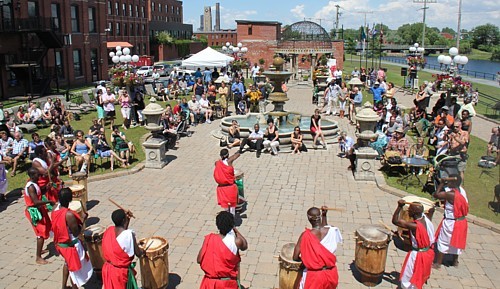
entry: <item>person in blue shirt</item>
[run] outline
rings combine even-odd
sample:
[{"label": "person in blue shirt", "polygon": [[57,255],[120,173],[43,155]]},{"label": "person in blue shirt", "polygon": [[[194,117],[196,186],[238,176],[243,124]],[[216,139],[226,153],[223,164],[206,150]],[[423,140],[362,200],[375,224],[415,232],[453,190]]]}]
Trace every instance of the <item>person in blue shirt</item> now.
[{"label": "person in blue shirt", "polygon": [[356,108],[361,106],[362,105],[363,97],[362,93],[359,89],[358,87],[352,87],[354,88],[350,91],[348,101],[349,99],[349,116],[350,122],[351,124],[355,124],[355,120]]},{"label": "person in blue shirt", "polygon": [[203,76],[200,68],[197,68],[197,69],[193,76],[195,77],[195,79],[201,78]]},{"label": "person in blue shirt", "polygon": [[212,79],[212,73],[208,67],[207,66],[203,72],[203,80],[206,87],[208,84]]},{"label": "person in blue shirt", "polygon": [[376,103],[380,101],[382,101],[382,96],[385,92],[385,89],[381,87],[380,88],[380,84],[378,81],[374,83],[374,86],[370,87],[368,87],[369,91],[373,94],[373,99],[374,103]]},{"label": "person in blue shirt", "polygon": [[236,78],[234,83],[233,83],[231,87],[231,91],[233,94],[234,105],[236,109],[238,106],[238,104],[242,98],[242,96],[245,92],[245,88],[243,84],[244,83],[241,83],[239,78]]}]

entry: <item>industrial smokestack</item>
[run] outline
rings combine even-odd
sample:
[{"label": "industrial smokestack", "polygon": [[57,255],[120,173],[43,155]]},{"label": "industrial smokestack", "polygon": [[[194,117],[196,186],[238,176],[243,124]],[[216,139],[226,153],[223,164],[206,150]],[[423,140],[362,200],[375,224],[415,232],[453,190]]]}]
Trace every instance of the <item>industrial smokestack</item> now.
[{"label": "industrial smokestack", "polygon": [[200,15],[200,26],[199,30],[202,31],[204,31],[204,15]]},{"label": "industrial smokestack", "polygon": [[216,16],[215,23],[216,21],[215,25],[215,29],[216,31],[220,31],[221,27],[220,29],[220,3],[216,3],[216,10],[215,14],[216,12],[215,18]]}]

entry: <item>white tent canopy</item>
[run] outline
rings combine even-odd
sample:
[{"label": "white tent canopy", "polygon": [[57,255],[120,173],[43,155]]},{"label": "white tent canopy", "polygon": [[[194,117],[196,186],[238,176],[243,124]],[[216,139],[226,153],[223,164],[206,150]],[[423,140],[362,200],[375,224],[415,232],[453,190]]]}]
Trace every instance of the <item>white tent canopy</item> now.
[{"label": "white tent canopy", "polygon": [[234,61],[234,58],[226,55],[215,50],[209,47],[182,61],[182,67],[190,68],[194,68],[201,67],[199,68],[210,67],[208,68],[217,67],[223,67],[227,66],[230,62]]}]

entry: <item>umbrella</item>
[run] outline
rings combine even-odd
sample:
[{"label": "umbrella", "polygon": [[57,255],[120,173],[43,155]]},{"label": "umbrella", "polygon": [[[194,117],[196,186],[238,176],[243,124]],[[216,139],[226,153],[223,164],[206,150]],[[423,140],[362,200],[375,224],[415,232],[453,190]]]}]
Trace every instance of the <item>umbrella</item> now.
[{"label": "umbrella", "polygon": [[353,77],[355,78],[350,79],[348,83],[347,84],[356,86],[360,86],[364,84],[363,83],[359,78]]}]

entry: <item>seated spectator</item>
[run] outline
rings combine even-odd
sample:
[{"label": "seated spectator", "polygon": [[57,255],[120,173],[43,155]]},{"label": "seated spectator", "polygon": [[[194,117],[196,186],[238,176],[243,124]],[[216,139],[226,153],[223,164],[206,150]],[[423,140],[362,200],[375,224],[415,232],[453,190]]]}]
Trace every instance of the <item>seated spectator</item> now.
[{"label": "seated spectator", "polygon": [[167,139],[167,148],[170,149],[174,148],[177,142],[178,137],[177,135],[176,124],[173,117],[171,117],[170,111],[167,109],[166,113],[163,114],[161,118],[161,124],[163,128],[163,133],[162,131],[163,136]]},{"label": "seated spectator", "polygon": [[441,93],[439,98],[436,102],[433,108],[432,109],[432,115],[434,118],[437,117],[439,112],[444,105],[445,107],[446,99],[446,93]]},{"label": "seated spectator", "polygon": [[413,102],[415,105],[417,107],[424,111],[426,111],[427,108],[429,104],[430,96],[427,92],[426,89],[427,85],[425,83],[421,85],[420,84],[419,90],[417,93]]},{"label": "seated spectator", "polygon": [[121,167],[126,169],[129,165],[127,160],[122,158],[116,153],[113,151],[107,142],[104,133],[99,132],[97,136],[98,139],[96,145],[96,152],[99,157],[104,158],[110,158],[110,167],[112,172],[114,169],[114,158],[116,158],[120,163],[121,161]]},{"label": "seated spectator", "polygon": [[242,154],[244,149],[247,145],[252,149],[256,150],[256,157],[260,159],[262,149],[263,147],[263,141],[264,135],[260,128],[259,124],[255,124],[254,129],[250,134],[248,138],[244,138],[241,143],[239,153]]},{"label": "seated spectator", "polygon": [[276,155],[278,154],[279,142],[279,135],[278,130],[274,124],[273,118],[269,118],[267,122],[268,122],[268,126],[265,131],[264,135],[266,139],[262,142],[264,147],[267,151],[271,151],[271,155]]},{"label": "seated spectator", "polygon": [[458,110],[459,111],[461,107],[460,104],[457,103],[457,99],[456,97],[452,97],[450,100],[449,111],[449,113],[454,119],[457,118],[458,114]]},{"label": "seated spectator", "polygon": [[36,147],[41,146],[45,145],[44,144],[43,140],[41,140],[39,135],[38,133],[34,133],[32,134],[31,135],[32,139],[33,140],[28,143],[28,155],[30,160],[33,160],[35,157],[35,151]]},{"label": "seated spectator", "polygon": [[202,96],[199,102],[200,106],[200,114],[205,117],[206,123],[210,124],[211,123],[211,119],[213,112],[209,101],[207,98],[206,94],[202,94]]},{"label": "seated spectator", "polygon": [[242,99],[238,102],[236,110],[236,113],[239,115],[245,115],[246,113],[246,103],[244,99]]},{"label": "seated spectator", "polygon": [[21,132],[20,128],[17,125],[14,117],[8,117],[10,118],[6,118],[6,124],[5,124],[9,130],[10,133]]},{"label": "seated spectator", "polygon": [[338,140],[341,153],[340,156],[343,157],[349,158],[352,153],[353,155],[353,150],[352,150],[355,143],[353,139],[349,136],[348,136],[346,131],[342,131]]},{"label": "seated spectator", "polygon": [[395,130],[395,134],[390,140],[387,146],[386,152],[389,151],[394,151],[399,153],[400,157],[410,156],[409,155],[409,144],[407,139],[405,138],[403,128],[398,128],[400,129]]},{"label": "seated spectator", "polygon": [[54,109],[54,105],[52,100],[53,99],[49,97],[47,100],[48,101],[44,104],[43,111],[44,114],[50,115],[52,110]]},{"label": "seated spectator", "polygon": [[371,140],[370,141],[370,147],[377,151],[378,155],[380,156],[384,155],[384,152],[387,146],[389,138],[381,131],[376,131],[377,137]]},{"label": "seated spectator", "polygon": [[114,126],[111,134],[111,138],[114,150],[118,153],[121,158],[126,160],[128,164],[130,159],[130,154],[133,149],[133,144],[129,144],[124,133],[119,131],[119,130],[118,126]]},{"label": "seated spectator", "polygon": [[97,119],[94,118],[92,121],[92,125],[89,128],[88,135],[86,136],[90,139],[93,146],[97,143],[97,141],[99,134],[103,134],[104,132],[104,127],[99,123]]},{"label": "seated spectator", "polygon": [[192,123],[195,127],[200,121],[201,117],[202,117],[200,108],[201,108],[199,103],[197,100],[195,95],[193,95],[188,103],[188,106],[190,111]]},{"label": "seated spectator", "polygon": [[401,125],[396,122],[396,116],[392,115],[390,119],[388,124],[384,127],[383,131],[389,139],[393,136],[394,132],[399,128],[403,128]]},{"label": "seated spectator", "polygon": [[232,124],[229,129],[228,134],[228,147],[230,148],[235,147],[239,147],[240,143],[241,145],[240,127],[237,121],[236,120],[232,120]]},{"label": "seated spectator", "polygon": [[[500,147],[500,127],[496,127],[492,128],[492,133],[489,141],[487,147],[487,155],[495,157],[497,165],[500,164],[500,155],[499,151]],[[3,140],[3,135],[2,138]]]},{"label": "seated spectator", "polygon": [[163,87],[163,84],[161,84],[161,88],[160,88],[158,93],[157,94],[163,102],[164,101],[170,101],[169,95],[169,91],[168,88]]},{"label": "seated spectator", "polygon": [[307,152],[307,149],[303,142],[303,136],[301,132],[301,130],[299,126],[296,126],[291,134],[291,138],[292,148],[293,149],[292,154],[301,154],[301,151]]},{"label": "seated spectator", "polygon": [[56,134],[55,137],[55,143],[57,152],[60,154],[61,159],[64,159],[68,157],[71,148],[62,135],[58,134]]},{"label": "seated spectator", "polygon": [[424,138],[420,137],[417,138],[417,143],[411,146],[409,155],[410,157],[426,159],[429,157],[429,150],[425,144],[424,143]]},{"label": "seated spectator", "polygon": [[43,114],[41,110],[37,107],[36,103],[31,103],[29,111],[29,115],[30,117],[29,122],[35,124],[42,124],[43,122]]},{"label": "seated spectator", "polygon": [[59,135],[60,134],[66,137],[70,137],[74,136],[74,130],[71,125],[70,126],[69,120],[65,120],[59,131]]},{"label": "seated spectator", "polygon": [[13,140],[8,132],[4,131],[0,131],[0,155],[2,158],[2,159],[6,157],[8,152],[8,149],[12,146]]},{"label": "seated spectator", "polygon": [[179,93],[183,95],[187,95],[189,92],[189,91],[186,80],[183,78],[181,78],[178,83],[179,89]]},{"label": "seated spectator", "polygon": [[387,110],[390,111],[394,108],[395,109],[399,111],[400,110],[397,104],[397,100],[395,98],[392,98],[388,99],[386,106]]},{"label": "seated spectator", "polygon": [[75,157],[77,168],[81,165],[80,172],[88,173],[88,170],[90,162],[90,155],[92,150],[92,146],[84,137],[83,131],[78,130],[76,133],[76,138],[71,148],[71,152]]},{"label": "seated spectator", "polygon": [[17,120],[21,123],[27,123],[31,120],[30,119],[29,113],[24,111],[24,107],[23,106],[19,106],[18,110],[16,114]]},{"label": "seated spectator", "polygon": [[56,98],[54,102],[54,109],[51,113],[51,114],[53,117],[53,119],[58,119],[61,121],[63,121],[65,119],[66,115],[66,111],[64,105],[61,100],[62,99]]},{"label": "seated spectator", "polygon": [[12,143],[10,148],[7,149],[7,153],[4,159],[7,163],[9,163],[12,167],[11,177],[15,176],[17,167],[19,161],[23,161],[27,155],[28,145],[28,141],[23,138],[22,134],[18,132],[14,134],[14,139]]},{"label": "seated spectator", "polygon": [[451,128],[453,125],[454,121],[454,117],[449,114],[449,110],[448,106],[443,106],[440,111],[438,116],[434,119],[434,124],[436,124],[440,121],[439,120],[443,119],[445,124],[448,128]]}]

